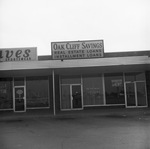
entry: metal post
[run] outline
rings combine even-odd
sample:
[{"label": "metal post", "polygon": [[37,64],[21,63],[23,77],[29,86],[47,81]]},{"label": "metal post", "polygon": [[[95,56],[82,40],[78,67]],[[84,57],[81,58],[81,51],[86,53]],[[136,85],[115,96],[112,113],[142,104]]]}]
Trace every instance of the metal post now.
[{"label": "metal post", "polygon": [[53,84],[53,109],[54,117],[56,115],[55,102],[55,77],[54,70],[52,70],[52,74]]}]

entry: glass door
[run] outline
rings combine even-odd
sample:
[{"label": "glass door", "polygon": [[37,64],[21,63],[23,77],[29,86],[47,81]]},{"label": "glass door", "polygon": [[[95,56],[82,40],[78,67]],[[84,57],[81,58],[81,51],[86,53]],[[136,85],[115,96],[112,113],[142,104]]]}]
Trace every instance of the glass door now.
[{"label": "glass door", "polygon": [[82,102],[81,89],[81,85],[72,85],[72,108],[75,109],[81,109],[82,107]]},{"label": "glass door", "polygon": [[140,107],[147,106],[147,100],[146,91],[146,87],[145,82],[136,82],[137,97],[137,106]]},{"label": "glass door", "polygon": [[129,82],[131,83],[126,83],[126,106],[129,107],[135,107],[136,105],[136,99],[135,90],[135,86],[134,82]]},{"label": "glass door", "polygon": [[129,107],[146,107],[147,105],[147,100],[146,91],[146,87],[145,82],[139,81],[134,82],[126,83],[126,106]]},{"label": "glass door", "polygon": [[15,107],[14,111],[17,112],[25,112],[26,111],[25,102],[25,87],[24,86],[22,87],[14,87],[14,90],[15,94],[14,92],[15,100]]},{"label": "glass door", "polygon": [[69,110],[82,109],[83,105],[82,107],[82,98],[81,89],[81,85],[75,84],[76,85],[70,84],[68,85],[61,85],[61,109],[64,110]]},{"label": "glass door", "polygon": [[62,85],[61,88],[61,109],[64,110],[71,109],[71,102],[70,95],[71,97],[70,92],[70,85]]}]

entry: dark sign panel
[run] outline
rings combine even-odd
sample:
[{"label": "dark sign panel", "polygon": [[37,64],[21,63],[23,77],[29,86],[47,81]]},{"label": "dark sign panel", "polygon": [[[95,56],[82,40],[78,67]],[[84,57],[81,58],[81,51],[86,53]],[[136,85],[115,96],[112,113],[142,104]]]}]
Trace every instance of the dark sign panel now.
[{"label": "dark sign panel", "polygon": [[81,41],[65,42],[52,42],[51,45],[52,55],[53,59],[59,60],[64,59],[86,59],[103,57],[104,55],[104,47],[103,40],[91,40],[89,41]]},{"label": "dark sign panel", "polygon": [[37,48],[35,47],[31,47],[27,48],[14,48],[0,49],[0,61],[26,61],[37,60]]}]

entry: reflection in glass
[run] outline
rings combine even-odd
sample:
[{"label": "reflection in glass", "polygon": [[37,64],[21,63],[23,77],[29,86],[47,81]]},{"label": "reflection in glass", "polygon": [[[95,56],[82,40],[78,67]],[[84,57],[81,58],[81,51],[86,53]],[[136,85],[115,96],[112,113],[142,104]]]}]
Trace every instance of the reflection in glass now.
[{"label": "reflection in glass", "polygon": [[0,109],[12,109],[13,107],[13,101],[12,86],[12,80],[11,78],[3,79],[5,78],[1,79],[0,80]]},{"label": "reflection in glass", "polygon": [[17,77],[19,78],[14,78],[14,86],[24,86],[24,77]]},{"label": "reflection in glass", "polygon": [[27,108],[32,107],[48,107],[48,77],[28,77],[26,80],[26,90],[27,98],[26,97],[27,101],[26,99],[27,103]]},{"label": "reflection in glass", "polygon": [[84,105],[100,105],[104,104],[103,89],[102,77],[100,76],[83,76],[83,97]]},{"label": "reflection in glass", "polygon": [[144,81],[145,79],[145,73],[139,72],[140,73],[136,73],[136,81]]},{"label": "reflection in glass", "polygon": [[135,90],[134,83],[126,83],[126,90],[127,102],[127,106],[136,106],[136,101],[135,94]]},{"label": "reflection in glass", "polygon": [[145,73],[141,72],[135,72],[133,73],[125,73],[125,80],[126,82],[131,81],[141,81],[145,80]]},{"label": "reflection in glass", "polygon": [[61,84],[80,84],[81,82],[81,76],[61,76]]},{"label": "reflection in glass", "polygon": [[136,83],[137,91],[137,100],[138,106],[146,106],[146,93],[145,82],[138,82]]},{"label": "reflection in glass", "polygon": [[123,75],[124,74],[105,74],[105,90],[106,100],[106,104],[125,104],[124,88]]},{"label": "reflection in glass", "polygon": [[71,109],[71,105],[70,94],[70,85],[62,85],[61,88],[61,109]]}]

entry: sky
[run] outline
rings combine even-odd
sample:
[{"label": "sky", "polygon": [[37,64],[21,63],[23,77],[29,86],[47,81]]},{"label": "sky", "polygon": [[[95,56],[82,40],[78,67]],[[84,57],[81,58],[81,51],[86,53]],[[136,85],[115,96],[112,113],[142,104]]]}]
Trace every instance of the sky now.
[{"label": "sky", "polygon": [[69,41],[88,40],[104,40],[104,52],[112,52],[135,51],[139,51],[150,50],[150,0],[0,0],[0,48],[7,48],[30,47],[37,47],[38,55],[51,55],[51,42]]}]

